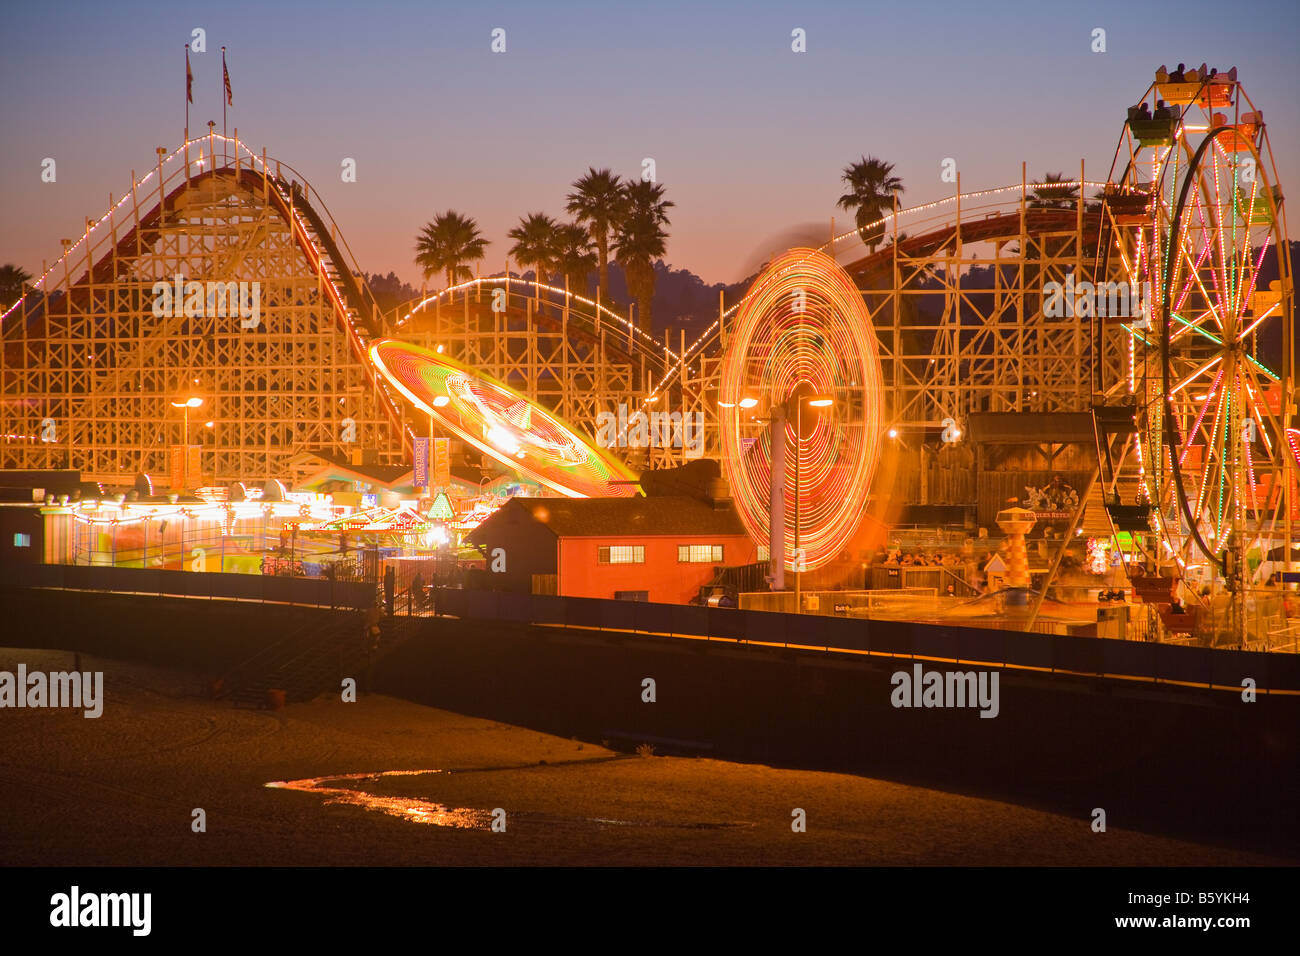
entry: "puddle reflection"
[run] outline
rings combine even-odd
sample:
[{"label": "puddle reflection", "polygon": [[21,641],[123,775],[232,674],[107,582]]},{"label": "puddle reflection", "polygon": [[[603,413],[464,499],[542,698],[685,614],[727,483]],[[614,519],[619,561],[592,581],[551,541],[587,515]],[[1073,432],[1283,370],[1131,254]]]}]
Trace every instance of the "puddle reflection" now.
[{"label": "puddle reflection", "polygon": [[375,794],[362,789],[337,784],[364,781],[378,781],[385,777],[429,775],[443,773],[439,770],[409,770],[334,775],[288,781],[274,781],[264,785],[269,788],[308,792],[325,796],[327,805],[352,805],[398,817],[412,822],[450,828],[465,829],[490,828],[491,811],[466,808],[455,808],[425,800]]},{"label": "puddle reflection", "polygon": [[[351,805],[397,817],[410,822],[457,829],[491,829],[492,811],[469,808],[456,808],[428,800],[376,794],[356,785],[362,783],[375,783],[387,777],[435,775],[466,771],[418,770],[389,771],[331,775],[297,780],[267,782],[264,787],[291,790],[324,796],[326,805]],[[554,827],[636,827],[682,829],[724,829],[736,827],[749,828],[755,824],[731,822],[643,821],[606,818],[564,817],[532,813],[514,813],[513,819]]]}]

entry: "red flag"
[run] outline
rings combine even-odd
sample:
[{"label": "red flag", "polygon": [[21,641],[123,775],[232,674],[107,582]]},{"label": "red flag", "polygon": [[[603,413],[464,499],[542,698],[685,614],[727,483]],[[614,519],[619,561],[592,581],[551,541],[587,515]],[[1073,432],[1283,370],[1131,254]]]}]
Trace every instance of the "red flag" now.
[{"label": "red flag", "polygon": [[225,50],[223,47],[223,74],[225,95],[228,105],[233,105],[232,90],[229,74],[226,65]]},{"label": "red flag", "polygon": [[192,103],[193,101],[192,89],[193,81],[193,73],[190,65],[189,52],[189,47],[187,43],[186,48],[186,61],[187,83],[187,102]]}]

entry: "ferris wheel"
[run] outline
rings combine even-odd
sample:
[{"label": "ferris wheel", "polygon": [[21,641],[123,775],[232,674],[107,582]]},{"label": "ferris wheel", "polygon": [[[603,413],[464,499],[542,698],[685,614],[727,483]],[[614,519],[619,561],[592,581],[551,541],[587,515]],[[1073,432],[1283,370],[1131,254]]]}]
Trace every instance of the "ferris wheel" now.
[{"label": "ferris wheel", "polygon": [[1251,565],[1288,546],[1296,523],[1295,462],[1285,434],[1293,416],[1293,291],[1282,198],[1264,116],[1251,100],[1233,70],[1223,73],[1201,70],[1159,71],[1138,106],[1131,107],[1107,183],[1099,259],[1128,279],[1128,288],[1094,308],[1100,388],[1108,405],[1132,405],[1134,431],[1130,438],[1103,446],[1115,498],[1123,486],[1147,509],[1157,544],[1147,554],[1178,576],[1197,566],[1230,591],[1239,591]]}]

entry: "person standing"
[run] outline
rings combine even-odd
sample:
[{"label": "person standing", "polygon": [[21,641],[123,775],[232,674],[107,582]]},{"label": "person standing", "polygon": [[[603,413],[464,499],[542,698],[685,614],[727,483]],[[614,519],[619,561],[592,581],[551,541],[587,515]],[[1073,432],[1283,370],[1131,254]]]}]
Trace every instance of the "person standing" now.
[{"label": "person standing", "polygon": [[410,613],[410,603],[418,610],[422,609],[425,603],[424,582],[421,574],[417,571],[411,583],[408,594],[408,616]]}]

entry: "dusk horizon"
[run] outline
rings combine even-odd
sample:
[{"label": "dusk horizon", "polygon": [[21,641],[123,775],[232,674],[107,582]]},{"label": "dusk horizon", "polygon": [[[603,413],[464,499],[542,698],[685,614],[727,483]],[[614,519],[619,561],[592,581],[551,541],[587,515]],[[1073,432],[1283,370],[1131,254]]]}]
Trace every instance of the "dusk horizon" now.
[{"label": "dusk horizon", "polygon": [[[701,9],[673,2],[640,16],[595,3],[571,5],[558,17],[525,3],[467,10],[400,3],[380,7],[378,20],[358,20],[347,5],[262,8],[238,0],[185,12],[169,9],[140,21],[129,4],[112,8],[76,3],[37,15],[17,10],[1,41],[0,80],[8,91],[0,111],[9,146],[0,157],[0,222],[23,227],[0,232],[0,258],[37,275],[87,217],[95,219],[154,163],[154,146],[178,147],[184,125],[184,46],[196,26],[206,30],[206,53],[194,53],[190,137],[222,127],[221,47],[225,44],[233,95],[226,126],[251,148],[298,168],[331,210],[363,270],[422,285],[414,239],[422,224],[450,207],[476,219],[489,242],[483,274],[502,271],[510,243],[505,233],[533,210],[565,220],[564,195],[589,166],[637,179],[650,157],[673,208],[665,263],[690,270],[709,284],[741,281],[793,235],[803,245],[852,228],[851,216],[836,206],[843,168],[867,154],[896,164],[903,209],[954,195],[941,164],[952,158],[964,192],[1019,184],[1023,161],[1031,182],[1051,172],[1105,182],[1126,113],[1161,64],[1249,66],[1251,93],[1282,119],[1295,65],[1253,42],[1256,31],[1218,31],[1193,11],[1217,9],[1213,3],[1183,5],[1179,21],[1164,24],[1155,48],[1123,28],[1135,8],[1121,1],[1044,18],[1041,4],[1003,3],[977,8],[938,6],[868,12],[814,2],[789,12],[780,2]],[[1281,183],[1300,180],[1300,132],[1291,122],[1270,129]],[[62,37],[54,53],[14,40],[52,28]],[[960,46],[929,49],[914,38],[939,30],[963,37]],[[105,76],[94,55],[107,42],[119,53]],[[1300,27],[1300,9],[1279,1],[1274,15]],[[1106,53],[1091,53],[1091,30],[1108,29]],[[58,183],[41,182],[43,159],[58,161]],[[506,29],[504,55],[490,52],[495,28]],[[355,159],[356,182],[341,182],[340,163]],[[791,50],[795,28],[806,32],[806,53]],[[55,99],[71,106],[54,112],[41,107]],[[245,29],[254,9],[263,29]]]}]

